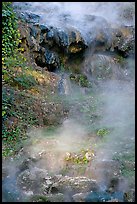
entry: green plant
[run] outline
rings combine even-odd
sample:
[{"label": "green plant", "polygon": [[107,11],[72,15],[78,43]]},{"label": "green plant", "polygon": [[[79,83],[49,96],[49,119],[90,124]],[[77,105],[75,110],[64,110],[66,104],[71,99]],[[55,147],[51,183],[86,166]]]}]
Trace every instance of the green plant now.
[{"label": "green plant", "polygon": [[25,59],[20,53],[16,53],[16,51],[13,56],[7,57],[5,59],[5,66],[4,66],[2,71],[3,75],[3,80],[4,82],[9,84],[13,86],[17,86],[19,88],[24,88],[29,89],[33,86],[36,85],[36,81],[34,77],[30,74],[26,72],[26,70],[30,70],[31,72],[31,67],[27,67],[26,64]]},{"label": "green plant", "polygon": [[47,197],[43,195],[35,195],[33,196],[29,199],[33,202],[49,202],[49,201]]},{"label": "green plant", "polygon": [[74,81],[75,82],[79,85],[83,87],[90,87],[91,85],[86,76],[82,74],[71,74],[70,76],[70,80]]},{"label": "green plant", "polygon": [[3,122],[7,117],[7,116],[11,116],[12,114],[11,107],[13,104],[14,98],[14,94],[12,90],[8,91],[6,90],[8,89],[3,88],[2,91],[2,118]]},{"label": "green plant", "polygon": [[37,85],[36,84],[35,78],[31,75],[30,75],[23,73],[19,75],[17,75],[17,76],[13,78],[13,83],[15,83],[15,85],[22,88],[29,89],[33,86]]},{"label": "green plant", "polygon": [[97,131],[97,135],[102,137],[110,133],[110,132],[107,128],[103,128],[98,130]]},{"label": "green plant", "polygon": [[74,152],[70,153],[72,152],[67,152],[66,154],[65,161],[69,162],[67,161],[69,161],[73,163],[80,164],[86,164],[90,161],[92,160],[95,155],[94,156],[94,151],[92,150],[86,149],[88,150],[82,149],[81,151],[77,153]]},{"label": "green plant", "polygon": [[12,7],[12,2],[2,2],[2,62],[4,63],[5,56],[6,57],[11,55],[15,52],[13,51],[18,48],[18,45],[20,41],[19,36],[20,38],[20,32],[19,34],[18,28],[17,19]]},{"label": "green plant", "polygon": [[8,145],[9,143],[11,147],[13,142],[13,145],[18,140],[21,133],[21,131],[20,127],[16,126],[12,125],[14,126],[12,126],[9,128],[6,126],[5,125],[3,129],[2,130],[2,138],[4,142],[5,140]]}]

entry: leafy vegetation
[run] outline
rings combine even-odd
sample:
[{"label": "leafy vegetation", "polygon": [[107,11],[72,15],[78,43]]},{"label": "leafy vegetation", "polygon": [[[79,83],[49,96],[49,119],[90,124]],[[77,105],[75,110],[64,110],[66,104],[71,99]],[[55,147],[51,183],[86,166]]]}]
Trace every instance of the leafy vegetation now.
[{"label": "leafy vegetation", "polygon": [[71,74],[70,77],[70,79],[79,85],[83,87],[91,87],[91,85],[86,76],[82,74]]},{"label": "leafy vegetation", "polygon": [[[20,94],[23,93],[17,90],[24,90],[31,89],[37,83],[33,75],[28,71],[32,70],[31,67],[27,67],[26,60],[20,52],[21,51],[18,47],[20,40],[20,34],[18,28],[18,20],[13,10],[12,6],[12,2],[2,2],[2,80],[3,84],[2,95],[2,132],[3,146],[6,147],[3,151],[3,155],[6,156],[12,153],[14,149],[15,144],[24,136],[25,130],[24,125],[27,120],[28,124],[36,124],[36,118],[33,110],[29,114],[26,119],[24,112],[23,107],[21,107],[21,101],[19,104],[17,103],[18,97],[22,98]],[[23,101],[27,99],[21,100]]]},{"label": "leafy vegetation", "polygon": [[90,149],[84,150],[83,148],[80,152],[76,153],[67,152],[66,154],[65,161],[68,161],[79,164],[86,164],[93,159],[94,155],[95,157],[94,150],[88,150]]},{"label": "leafy vegetation", "polygon": [[101,137],[105,136],[105,135],[109,134],[110,131],[108,129],[104,128],[101,128],[103,129],[99,129],[97,132],[97,135]]},{"label": "leafy vegetation", "polygon": [[[33,196],[29,199],[33,202],[50,202],[46,196],[40,195],[35,195]],[[29,201],[28,200],[28,202],[29,202]]]},{"label": "leafy vegetation", "polygon": [[5,57],[11,56],[14,53],[17,48],[18,50],[18,45],[20,41],[20,34],[18,28],[17,19],[12,7],[12,2],[2,2],[2,62],[4,65]]}]

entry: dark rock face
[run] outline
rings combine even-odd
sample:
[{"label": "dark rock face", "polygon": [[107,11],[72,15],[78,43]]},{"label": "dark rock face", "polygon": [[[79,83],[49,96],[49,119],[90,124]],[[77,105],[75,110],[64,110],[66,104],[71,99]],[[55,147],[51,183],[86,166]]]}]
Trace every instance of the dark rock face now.
[{"label": "dark rock face", "polygon": [[111,39],[111,25],[109,25],[107,21],[103,17],[91,15],[86,15],[85,17],[88,23],[90,22],[91,26],[90,25],[89,32],[87,38],[88,38],[87,40],[90,47],[94,47],[94,50],[105,50],[109,48],[110,47]]},{"label": "dark rock face", "polygon": [[45,53],[44,57],[45,55],[45,61],[47,65],[48,69],[48,70],[53,71],[55,69],[60,67],[60,62],[58,57],[57,54],[54,53],[48,50],[46,50]]},{"label": "dark rock face", "polygon": [[21,38],[22,42],[19,46],[25,48],[24,52],[29,50],[29,51],[33,57],[36,64],[42,67],[47,67],[48,71],[53,71],[60,68],[61,58],[63,56],[67,56],[65,57],[69,58],[69,54],[74,53],[76,54],[80,52],[85,50],[87,47],[86,43],[80,33],[80,32],[73,28],[63,30],[59,28],[57,28],[50,26],[39,24],[38,21],[39,16],[27,13],[21,13],[21,14],[17,16],[21,19],[19,23],[20,24],[19,29],[21,32]]},{"label": "dark rock face", "polygon": [[114,50],[116,51],[124,57],[126,57],[130,55],[130,54],[134,54],[135,50],[135,37],[134,39],[135,33],[133,32],[135,32],[133,27],[130,27],[126,26],[128,27],[123,26],[125,27],[121,27],[118,29],[112,29],[112,43],[110,49],[110,50],[114,51]]},{"label": "dark rock face", "polygon": [[18,17],[24,20],[25,22],[30,23],[38,23],[40,19],[40,16],[33,13],[23,12],[20,13],[19,11],[18,16]]},{"label": "dark rock face", "polygon": [[135,42],[134,40],[135,32],[133,26],[120,26],[116,28],[114,28],[102,17],[95,16],[91,15],[87,15],[85,18],[89,21],[91,22],[91,28],[89,29],[88,40],[88,45],[94,49],[94,51],[99,50],[104,51],[108,50],[117,52],[124,57],[126,57],[129,55],[134,53],[134,46]]},{"label": "dark rock face", "polygon": [[[97,51],[109,51],[117,53],[123,57],[126,57],[130,55],[134,54],[135,48],[135,31],[133,26],[123,26],[114,28],[102,17],[97,16],[93,15],[86,15],[85,18],[89,27],[89,31],[87,36],[83,36],[77,29],[69,27],[70,28],[59,28],[47,25],[40,24],[39,21],[40,17],[34,14],[25,12],[17,15],[21,18],[20,25],[21,37],[22,43],[19,45],[24,48],[24,52],[26,51],[30,52],[34,62],[39,66],[45,68],[50,71],[55,71],[56,69],[60,69],[60,65],[67,62],[72,61],[73,54],[77,58],[82,59],[81,55],[84,57],[85,50],[89,50],[93,53]],[[73,60],[73,64],[75,64],[75,60]],[[23,23],[22,18],[24,21]]]}]

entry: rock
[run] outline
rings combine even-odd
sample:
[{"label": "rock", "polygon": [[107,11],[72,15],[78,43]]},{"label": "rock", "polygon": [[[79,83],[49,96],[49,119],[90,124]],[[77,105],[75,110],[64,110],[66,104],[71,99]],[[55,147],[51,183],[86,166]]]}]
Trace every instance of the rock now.
[{"label": "rock", "polygon": [[94,51],[98,50],[100,51],[101,50],[106,51],[104,50],[118,51],[122,56],[126,57],[130,54],[133,54],[135,50],[135,39],[134,34],[135,34],[133,26],[121,26],[114,28],[102,17],[90,15],[86,15],[88,16],[85,16],[86,20],[90,22],[91,24],[91,28],[90,26],[89,31],[86,38],[89,46],[90,48],[91,46]]},{"label": "rock", "polygon": [[50,27],[46,25],[40,24],[40,29],[42,34],[43,32],[43,34],[48,32],[48,30],[49,32],[51,28],[52,28],[54,27]]},{"label": "rock", "polygon": [[60,60],[58,56],[55,52],[50,51],[49,49],[43,49],[45,48],[39,50],[41,51],[37,54],[39,55],[36,55],[35,61],[37,65],[42,67],[46,67],[48,71],[55,71],[55,70],[60,68]]},{"label": "rock", "polygon": [[[91,77],[92,82],[97,81],[102,81],[108,79],[112,79],[110,78],[114,77],[112,78],[117,77],[118,73],[120,76],[120,72],[117,67],[118,67],[115,61],[114,61],[112,56],[108,56],[101,54],[95,54],[91,56],[85,60],[84,65],[84,69],[85,75],[87,72],[88,77]],[[117,69],[117,73],[116,71]]]},{"label": "rock", "polygon": [[[76,60],[72,60],[72,56],[76,55],[78,58],[83,60],[83,55],[85,50],[89,47],[92,51],[92,53],[96,51],[104,51],[109,50],[107,51],[117,52],[124,57],[126,57],[135,52],[135,31],[134,26],[120,26],[115,28],[108,23],[106,19],[100,16],[90,15],[84,15],[83,22],[87,22],[88,27],[88,31],[86,33],[78,30],[76,28],[72,27],[63,28],[55,27],[48,25],[44,25],[39,23],[41,17],[33,13],[25,12],[20,13],[19,11],[17,12],[21,19],[24,19],[26,26],[25,31],[21,31],[23,35],[21,33],[22,42],[20,46],[24,48],[24,52],[28,50],[31,54],[33,59],[37,65],[43,67],[43,68],[47,66],[49,71],[53,71],[60,68],[60,62],[67,63],[69,60],[74,62],[71,65],[72,68],[75,64],[77,68],[81,63],[77,65]],[[61,18],[65,21],[70,17],[69,15],[64,13]],[[105,70],[109,67],[103,70],[109,75],[111,75],[111,69]],[[84,30],[85,25],[83,25],[82,30]],[[25,29],[21,26],[21,30]],[[127,13],[131,13],[128,10]],[[133,10],[131,14],[134,14]],[[30,29],[28,33],[28,28]],[[101,78],[100,76],[97,78]]]},{"label": "rock", "polygon": [[112,38],[112,42],[110,50],[112,51],[116,51],[124,57],[126,57],[130,55],[130,54],[134,54],[135,50],[135,37],[134,28],[129,26],[121,26],[121,27],[113,29],[112,30],[112,34],[111,32]]},{"label": "rock", "polygon": [[113,203],[115,199],[116,202],[122,202],[124,201],[124,197],[122,196],[124,196],[123,192],[115,192],[111,194],[107,192],[103,191],[98,191],[100,192],[91,192],[86,196],[85,201],[86,202],[107,202],[112,201]]},{"label": "rock", "polygon": [[86,43],[82,37],[80,32],[76,30],[71,30],[71,28],[68,32],[69,40],[68,52],[73,53],[77,53],[83,50],[86,50],[84,49],[88,47],[87,46]]},{"label": "rock", "polygon": [[38,23],[40,19],[40,16],[36,14],[29,12],[20,12],[22,13],[18,12],[17,13],[18,18],[19,18],[28,23]]},{"label": "rock", "polygon": [[[41,42],[42,42],[44,43],[40,44],[45,47],[49,47],[50,48],[55,47],[55,43],[54,36],[55,36],[54,32],[54,28],[52,27],[50,27],[48,28],[46,33],[42,34],[42,31],[41,34]],[[43,41],[42,40],[43,38]]]},{"label": "rock", "polygon": [[90,179],[86,177],[73,177],[65,176],[63,177],[58,181],[53,184],[51,188],[51,192],[52,194],[52,189],[55,189],[56,187],[56,191],[59,192],[63,193],[65,190],[65,192],[69,192],[73,194],[74,195],[76,193],[84,193],[90,190],[97,190],[98,188],[98,186],[95,180]]},{"label": "rock", "polygon": [[64,202],[65,201],[65,197],[62,193],[59,193],[55,194],[50,194],[46,196],[49,202]]},{"label": "rock", "polygon": [[38,35],[39,33],[40,35],[40,30],[38,25],[32,25],[34,26],[30,26],[30,36],[32,36],[36,39]]},{"label": "rock", "polygon": [[105,202],[119,202],[118,199],[112,199],[107,201]]},{"label": "rock", "polygon": [[135,48],[135,41],[133,37],[130,37],[128,38],[123,41],[123,43],[119,44],[117,48],[116,46],[116,48],[121,55],[125,57],[127,57],[131,54],[134,54]]},{"label": "rock", "polygon": [[59,46],[60,47],[67,48],[69,45],[69,38],[68,33],[63,30],[59,29],[56,29],[55,32],[55,41]]},{"label": "rock", "polygon": [[35,52],[39,52],[40,51],[40,47],[36,39],[32,36],[30,38],[29,45],[29,49],[31,49],[31,51]]},{"label": "rock", "polygon": [[106,50],[110,45],[111,39],[110,35],[111,31],[111,27],[107,21],[106,20],[106,19],[100,16],[90,15],[85,15],[85,19],[89,25],[89,31],[85,37],[87,41],[89,46],[92,47],[93,47],[94,50],[99,50],[103,48],[103,50]]},{"label": "rock", "polygon": [[57,54],[48,50],[46,50],[45,53],[44,57],[45,55],[45,62],[47,67],[49,71],[54,71],[55,69],[59,69],[60,65],[59,56],[58,58]]},{"label": "rock", "polygon": [[91,192],[86,196],[85,201],[86,202],[105,202],[109,200],[111,200],[111,195],[105,192]]},{"label": "rock", "polygon": [[26,190],[26,192],[31,191],[34,193],[32,194],[41,193],[47,193],[52,183],[53,182],[49,182],[49,178],[48,174],[46,170],[40,169],[36,167],[33,167],[35,168],[24,170],[26,171],[21,172],[17,178],[17,183],[23,191],[24,187]]},{"label": "rock", "polygon": [[76,202],[85,202],[85,199],[90,192],[86,192],[88,193],[78,193],[72,196],[72,197],[75,203]]},{"label": "rock", "polygon": [[53,47],[57,49],[57,47],[60,53],[61,49],[64,53],[64,50],[66,54],[69,53],[76,53],[80,52],[80,51],[85,49],[87,46],[85,42],[80,33],[80,32],[73,28],[66,29],[64,30],[59,28],[51,27],[50,27],[46,25],[40,25],[41,33],[41,43],[43,42],[42,46],[46,46],[47,45],[51,48]]}]

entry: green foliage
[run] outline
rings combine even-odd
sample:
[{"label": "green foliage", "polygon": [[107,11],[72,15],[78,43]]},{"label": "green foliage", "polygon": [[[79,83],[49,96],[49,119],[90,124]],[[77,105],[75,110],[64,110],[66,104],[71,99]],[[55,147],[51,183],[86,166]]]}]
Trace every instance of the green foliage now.
[{"label": "green foliage", "polygon": [[90,87],[91,85],[88,80],[86,76],[82,74],[71,74],[70,77],[71,80],[75,82],[79,85],[83,87]]},{"label": "green foliage", "polygon": [[108,129],[104,128],[101,129],[100,128],[97,132],[97,135],[102,137],[108,134],[109,134],[110,131]]},{"label": "green foliage", "polygon": [[5,56],[6,57],[11,55],[15,52],[13,51],[18,48],[19,40],[20,35],[18,30],[17,19],[13,10],[12,6],[12,2],[2,2],[2,62],[4,63]]},{"label": "green foliage", "polygon": [[[2,93],[2,119],[5,120],[7,116],[13,116],[12,115],[11,111],[11,107],[13,104],[14,96],[13,95],[13,91],[12,90],[9,92],[7,92],[7,90],[3,88]],[[8,112],[8,115],[7,114]]]},{"label": "green foliage", "polygon": [[3,128],[2,134],[2,138],[4,138],[4,139],[9,141],[10,142],[14,140],[17,140],[18,136],[19,136],[20,132],[21,131],[19,127],[14,127],[12,128],[7,131],[7,128]]},{"label": "green foliage", "polygon": [[14,76],[14,82],[16,85],[17,86],[22,88],[29,89],[33,86],[36,85],[36,82],[33,76],[31,75],[27,75],[29,74],[22,73],[22,74],[18,76],[18,74],[15,78]]},{"label": "green foliage", "polygon": [[4,62],[4,68],[7,68],[8,69],[20,66],[20,67],[25,68],[26,66],[26,60],[22,54],[17,51],[14,51],[14,52],[11,56],[7,57],[5,57]]},{"label": "green foliage", "polygon": [[74,153],[71,153],[67,152],[66,154],[65,161],[69,161],[73,163],[80,164],[86,164],[90,161],[92,160],[95,155],[94,156],[94,151],[92,150],[88,150],[90,149],[86,150],[82,149],[80,152],[76,153],[72,152]]},{"label": "green foliage", "polygon": [[35,102],[35,98],[33,101],[30,97],[26,97],[26,95],[22,95],[23,91],[22,92],[18,90],[18,91],[11,87],[3,87],[2,94],[2,115],[3,113],[2,120],[2,145],[3,143],[2,155],[5,157],[13,155],[23,140],[26,139],[26,128],[32,125],[38,125],[37,118],[37,114],[33,108],[28,109]]},{"label": "green foliage", "polygon": [[46,196],[40,195],[36,195],[32,196],[30,200],[33,202],[49,202],[48,198]]},{"label": "green foliage", "polygon": [[31,68],[26,66],[25,58],[21,55],[23,54],[17,53],[15,51],[14,55],[9,57],[5,58],[5,66],[4,66],[2,71],[3,75],[3,80],[4,82],[16,87],[21,88],[29,89],[33,86],[36,85],[36,81],[34,77],[30,74],[26,73],[25,70],[31,70]]},{"label": "green foliage", "polygon": [[[20,35],[18,29],[17,19],[13,10],[12,6],[12,2],[2,2],[2,66],[2,76],[3,82],[5,82],[11,84],[17,84],[25,88],[30,87],[33,83],[34,85],[34,80],[32,76],[26,76],[26,75],[22,77],[21,74],[16,74],[14,68],[17,67],[25,67],[25,58],[19,52],[18,45],[20,41],[20,39],[19,41]],[[3,116],[5,115],[5,111],[4,110],[2,114]]]}]

